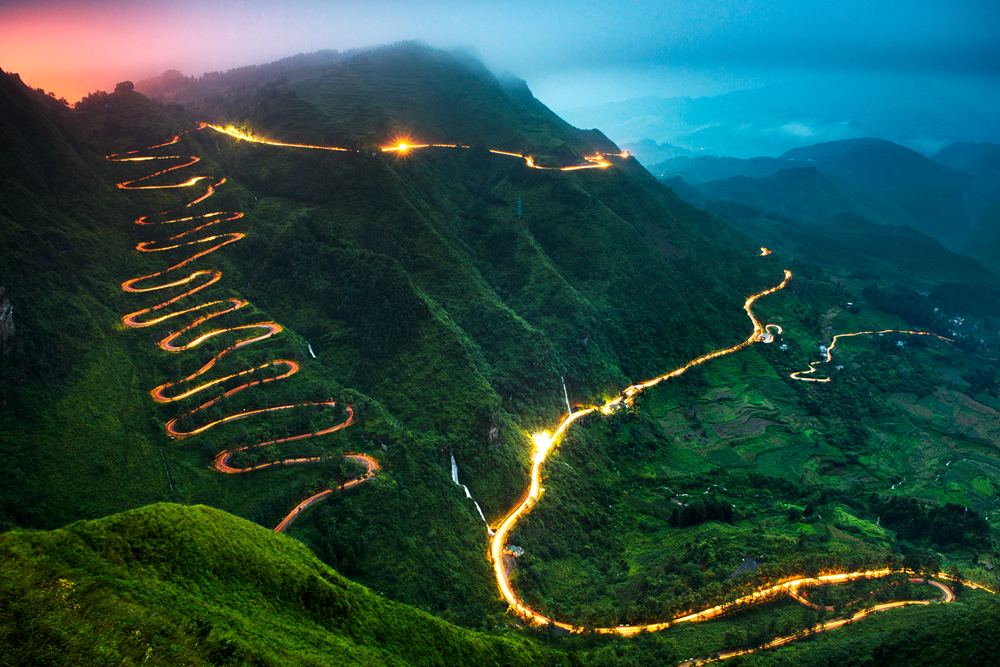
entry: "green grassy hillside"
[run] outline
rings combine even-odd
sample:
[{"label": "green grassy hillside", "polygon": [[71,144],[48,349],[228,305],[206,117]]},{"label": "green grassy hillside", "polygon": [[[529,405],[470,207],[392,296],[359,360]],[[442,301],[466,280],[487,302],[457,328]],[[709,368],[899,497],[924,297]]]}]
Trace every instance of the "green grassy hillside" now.
[{"label": "green grassy hillside", "polygon": [[570,665],[568,657],[510,632],[480,633],[463,629],[387,599],[346,579],[320,561],[296,540],[275,534],[252,523],[207,507],[158,504],[95,521],[79,522],[53,532],[8,531],[0,536],[0,663],[11,665],[255,665],[260,666],[299,665]]}]

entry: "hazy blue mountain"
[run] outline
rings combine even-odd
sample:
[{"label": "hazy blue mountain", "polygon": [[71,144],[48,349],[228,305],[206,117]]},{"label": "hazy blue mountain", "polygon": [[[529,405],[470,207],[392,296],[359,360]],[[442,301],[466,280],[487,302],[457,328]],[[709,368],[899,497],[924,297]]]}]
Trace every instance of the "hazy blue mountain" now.
[{"label": "hazy blue mountain", "polygon": [[971,175],[974,179],[968,205],[972,219],[980,218],[992,205],[1000,202],[1000,145],[989,143],[980,143],[976,144],[957,142],[952,144],[933,156],[934,160],[952,169]]},{"label": "hazy blue mountain", "polygon": [[761,157],[744,159],[728,157],[699,156],[701,157],[677,157],[652,165],[649,169],[655,174],[663,178],[678,176],[691,185],[697,185],[706,182],[740,176],[755,178],[770,176],[782,169],[793,168],[799,165],[791,161],[777,158]]},{"label": "hazy blue mountain", "polygon": [[969,240],[964,249],[966,253],[979,260],[993,271],[1000,271],[1000,202],[989,208],[980,218],[970,234]]},{"label": "hazy blue mountain", "polygon": [[623,145],[623,149],[628,151],[642,164],[647,167],[676,157],[694,157],[695,153],[686,149],[666,143],[659,144],[651,139],[642,139],[642,140]]},{"label": "hazy blue mountain", "polygon": [[968,208],[977,200],[978,183],[982,180],[947,167],[912,150],[881,139],[860,138],[824,143],[793,149],[776,158],[762,157],[748,159],[708,157],[679,157],[654,165],[650,170],[662,180],[678,176],[701,192],[701,198],[687,194],[688,201],[723,199],[752,204],[775,210],[803,222],[809,222],[840,213],[856,213],[884,224],[912,226],[955,249],[961,247],[974,219]]},{"label": "hazy blue mountain", "polygon": [[790,150],[781,155],[780,159],[801,163],[806,161],[824,173],[837,175],[853,183],[867,187],[886,188],[905,186],[919,186],[971,190],[973,178],[948,168],[912,150],[889,141],[869,138],[855,139],[817,144]]},{"label": "hazy blue mountain", "polygon": [[959,93],[943,89],[932,82],[918,78],[889,81],[875,77],[860,79],[853,77],[849,80],[838,78],[777,84],[710,97],[640,98],[566,111],[562,114],[571,124],[600,127],[620,145],[648,139],[711,154],[745,157],[760,155],[776,156],[793,148],[821,142],[863,137],[883,138],[929,155],[953,142],[996,141],[1000,138],[1000,113],[995,106],[970,103]]},{"label": "hazy blue mountain", "polygon": [[706,201],[728,200],[753,205],[803,223],[813,223],[845,212],[857,214],[880,224],[916,226],[916,222],[910,214],[890,199],[874,192],[867,192],[838,177],[824,174],[812,166],[781,170],[770,176],[759,178],[739,176],[700,184],[697,188]]}]

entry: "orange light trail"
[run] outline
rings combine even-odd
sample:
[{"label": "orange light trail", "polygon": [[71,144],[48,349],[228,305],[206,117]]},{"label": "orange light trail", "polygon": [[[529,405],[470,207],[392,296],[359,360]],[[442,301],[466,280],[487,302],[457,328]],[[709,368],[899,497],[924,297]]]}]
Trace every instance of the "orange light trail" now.
[{"label": "orange light trail", "polygon": [[[339,491],[361,484],[371,478],[380,468],[378,462],[371,457],[363,454],[345,454],[344,458],[352,459],[367,466],[366,472],[360,477],[348,481],[339,487]],[[307,498],[299,503],[279,524],[275,529],[275,532],[284,532],[291,523],[300,515],[301,511],[332,494],[335,490],[327,489]],[[312,461],[309,459],[304,459],[300,461]]]},{"label": "orange light trail", "polygon": [[[153,222],[150,218],[161,218],[184,208],[189,208],[209,198],[227,180],[223,178],[208,187],[205,192],[182,207],[138,218],[136,225],[171,224],[194,222],[201,224],[161,241],[140,242],[135,249],[140,252],[163,252],[190,246],[210,246],[161,271],[131,279],[122,284],[123,291],[131,293],[153,292],[195,283],[191,289],[153,306],[136,311],[120,318],[127,328],[142,328],[159,324],[171,319],[199,312],[203,313],[188,324],[162,338],[157,344],[164,351],[175,353],[191,349],[217,336],[248,330],[263,330],[258,333],[240,338],[217,354],[200,368],[186,377],[160,385],[150,392],[155,402],[164,403],[178,401],[215,386],[274,367],[284,367],[285,371],[274,376],[245,382],[169,421],[165,429],[172,438],[182,438],[201,433],[217,425],[266,413],[291,409],[309,405],[334,407],[335,401],[307,401],[231,414],[188,430],[179,427],[180,422],[247,388],[286,378],[299,371],[300,365],[295,361],[280,359],[207,381],[175,394],[168,393],[170,389],[196,380],[234,350],[266,339],[284,330],[276,322],[260,322],[208,330],[184,343],[177,341],[212,320],[250,305],[247,301],[236,298],[216,300],[160,315],[157,312],[219,281],[222,272],[211,270],[196,270],[186,277],[146,286],[146,281],[165,276],[202,257],[244,238],[246,234],[234,232],[191,238],[211,226],[241,218],[242,212],[214,212]],[[200,158],[187,155],[187,161],[136,179],[119,183],[120,189],[137,190],[170,189],[192,187],[209,176],[195,176],[182,183],[151,185],[143,182],[198,163]],[[293,458],[241,468],[233,468],[227,464],[233,455],[249,447],[222,451],[213,462],[214,469],[222,473],[248,472],[274,466],[319,462],[325,457]],[[155,160],[185,160],[184,155],[154,156],[139,154],[178,143],[183,133],[163,144],[106,157],[114,162],[145,162]],[[354,423],[354,413],[350,406],[345,406],[348,416],[345,421],[321,430],[260,443],[256,447],[285,443],[330,434]],[[325,491],[307,498],[283,519],[276,530],[281,533],[303,510],[332,491]],[[352,454],[347,456],[367,466],[366,474],[341,488],[365,482],[380,467],[375,460],[363,454]],[[201,124],[198,129],[207,127],[243,139],[253,140],[234,131]],[[312,148],[328,148],[255,140],[273,145]]]},{"label": "orange light trail", "polygon": [[[630,157],[627,151],[615,154],[607,153],[584,157],[588,164],[559,167],[544,167],[536,165],[532,156],[512,152],[489,149],[491,153],[520,158],[531,168],[545,170],[573,171],[585,169],[604,168],[612,166],[605,156],[625,158]],[[225,128],[207,123],[199,123],[199,129],[208,128],[227,135],[239,140],[273,146],[351,152],[359,152],[354,150],[340,147],[288,143],[256,138],[230,126]],[[380,152],[404,154],[414,150],[429,148],[448,148],[469,149],[470,146],[459,144],[421,144],[404,141],[395,145],[382,147]],[[138,189],[137,187],[129,185],[187,165],[181,165],[129,182],[128,187]],[[184,187],[189,184],[183,184],[169,187]],[[151,159],[149,158],[130,158],[134,159]],[[152,188],[158,186],[146,186]]]},{"label": "orange light trail", "polygon": [[[792,278],[791,271],[785,270],[781,284],[751,296],[744,302],[744,309],[753,324],[753,331],[747,339],[737,345],[700,356],[675,370],[648,381],[625,388],[618,397],[601,405],[588,408],[566,415],[552,434],[547,431],[533,434],[535,449],[532,456],[531,481],[525,497],[502,521],[491,540],[490,553],[495,576],[501,594],[515,612],[525,621],[541,624],[551,624],[571,632],[583,631],[581,627],[555,620],[533,609],[521,600],[512,589],[503,559],[507,537],[517,522],[531,511],[544,491],[540,479],[541,467],[552,448],[574,422],[586,415],[599,411],[609,415],[623,403],[629,403],[642,391],[667,379],[679,376],[691,368],[716,358],[736,352],[756,342],[773,342],[772,328],[781,334],[781,327],[773,324],[762,325],[753,313],[752,308],[757,299],[783,289]],[[798,578],[758,590],[739,599],[666,621],[643,624],[589,628],[603,634],[633,635],[645,631],[658,631],[679,623],[704,621],[718,617],[740,607],[769,601],[779,594],[795,594],[800,586],[812,584],[836,584],[860,578],[877,578],[893,574],[892,570],[884,569],[861,572],[829,574],[813,578]],[[882,604],[876,609],[881,610],[909,604],[926,604],[925,600]],[[775,646],[795,640],[795,636],[774,641],[767,646]],[[824,629],[839,627],[844,623],[832,621]],[[944,602],[953,599],[949,588]],[[851,618],[859,618],[871,612],[865,612]],[[742,654],[734,651],[731,655]]]},{"label": "orange light trail", "polygon": [[[680,663],[679,667],[693,667],[773,648],[806,638],[818,633],[842,627],[869,615],[888,610],[913,605],[927,605],[953,602],[956,598],[951,588],[944,584],[917,576],[911,576],[910,583],[927,583],[941,590],[943,596],[938,600],[907,600],[885,603],[861,610],[848,617],[841,618],[815,625],[804,634],[782,636],[775,638],[758,648],[738,649],[719,652],[715,658],[693,658]],[[793,598],[805,605],[816,609],[820,608],[807,601],[798,594],[797,587],[789,590]],[[973,588],[995,593],[992,589],[964,580],[963,585]],[[954,581],[955,577],[942,572],[932,576],[941,579]],[[916,573],[906,570],[887,572],[891,574],[898,573],[916,575]],[[853,573],[864,577],[866,573]],[[825,610],[833,610],[831,606]]]},{"label": "orange light trail", "polygon": [[835,335],[830,346],[825,348],[825,358],[819,361],[809,363],[809,370],[803,371],[798,371],[790,374],[791,378],[797,380],[811,382],[827,383],[832,381],[831,377],[823,378],[801,377],[805,375],[810,375],[814,373],[818,370],[817,365],[828,363],[832,360],[832,352],[836,345],[839,339],[864,335],[868,335],[892,333],[912,335],[932,336],[950,343],[955,340],[929,332],[889,329],[878,331],[865,331]]},{"label": "orange light trail", "polygon": [[315,145],[288,143],[256,138],[241,132],[231,126],[225,128],[207,123],[199,123],[199,129],[208,128],[235,138],[244,141],[279,147],[302,148],[343,152],[357,152],[350,149],[338,147]]}]

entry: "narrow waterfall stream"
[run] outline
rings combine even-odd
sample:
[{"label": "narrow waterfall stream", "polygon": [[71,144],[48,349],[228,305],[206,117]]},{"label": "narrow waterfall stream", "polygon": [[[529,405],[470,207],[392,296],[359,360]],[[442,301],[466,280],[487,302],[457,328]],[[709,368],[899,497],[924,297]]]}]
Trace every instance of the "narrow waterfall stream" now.
[{"label": "narrow waterfall stream", "polygon": [[465,492],[467,498],[473,501],[476,509],[480,516],[487,525],[488,533],[492,536],[494,532],[489,526],[479,504],[473,499],[469,490],[466,486],[460,483],[458,477],[458,467],[454,457],[453,453],[450,453],[452,479],[455,484],[462,487]]}]

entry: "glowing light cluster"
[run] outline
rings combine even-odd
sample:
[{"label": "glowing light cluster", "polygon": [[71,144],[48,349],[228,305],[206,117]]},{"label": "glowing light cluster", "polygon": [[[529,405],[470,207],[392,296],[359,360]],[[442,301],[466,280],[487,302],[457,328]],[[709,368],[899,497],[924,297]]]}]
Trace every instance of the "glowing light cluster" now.
[{"label": "glowing light cluster", "polygon": [[[196,223],[194,227],[161,241],[140,242],[135,248],[140,252],[165,252],[190,246],[205,248],[163,270],[128,280],[122,284],[123,291],[131,293],[155,292],[193,284],[190,289],[157,304],[122,316],[121,321],[127,328],[144,328],[196,313],[201,313],[187,324],[160,339],[157,344],[164,351],[176,353],[192,349],[220,335],[248,331],[256,332],[238,339],[188,376],[159,385],[150,392],[155,402],[166,403],[182,400],[213,387],[272,368],[284,368],[283,372],[273,376],[247,381],[167,422],[166,431],[172,437],[181,438],[201,433],[217,425],[266,413],[291,409],[309,405],[334,407],[334,401],[306,401],[231,414],[186,430],[179,425],[182,421],[217,404],[225,398],[254,386],[287,378],[300,370],[299,362],[277,359],[234,373],[196,384],[191,384],[236,349],[265,340],[282,331],[281,325],[268,321],[206,330],[184,342],[179,342],[217,317],[242,309],[250,303],[234,298],[211,301],[176,311],[165,310],[170,306],[221,280],[221,271],[197,270],[184,277],[164,281],[165,277],[200,258],[244,238],[246,234],[235,232],[207,235],[200,234],[208,227],[242,218],[243,212],[216,212],[161,219],[205,200],[214,194],[215,188],[225,183],[224,178],[206,188],[205,192],[180,208],[140,217],[134,223],[138,225]],[[200,158],[193,156],[142,154],[179,142],[184,132],[167,142],[147,148],[106,157],[114,162],[185,161],[142,177],[117,184],[120,189],[139,190],[173,189],[191,187],[210,177],[197,175],[181,183],[150,181],[198,163]],[[318,462],[322,457],[294,458],[242,468],[234,468],[228,464],[232,456],[247,447],[222,451],[213,462],[214,469],[222,473],[248,472],[274,466]],[[348,416],[344,422],[314,432],[258,443],[257,447],[286,443],[332,433],[353,424],[354,414],[350,406],[345,406]],[[279,146],[340,150],[344,149],[271,142],[252,139],[231,128],[227,129],[201,124],[198,129],[210,128],[238,138]],[[282,532],[300,512],[330,492],[322,492],[305,499],[275,529]],[[348,457],[366,464],[366,474],[344,486],[362,483],[378,470],[377,461],[365,455],[353,454]],[[174,390],[185,384],[187,389]]]}]

